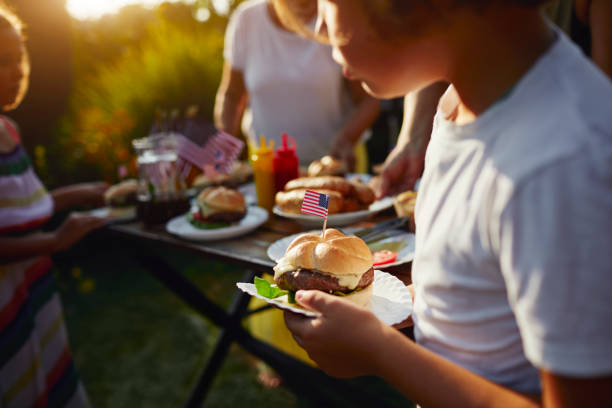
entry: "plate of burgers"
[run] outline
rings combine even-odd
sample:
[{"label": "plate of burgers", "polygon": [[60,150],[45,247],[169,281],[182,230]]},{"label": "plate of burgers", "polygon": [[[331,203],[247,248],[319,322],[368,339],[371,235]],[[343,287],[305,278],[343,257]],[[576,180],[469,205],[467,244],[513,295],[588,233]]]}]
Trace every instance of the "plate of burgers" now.
[{"label": "plate of burgers", "polygon": [[246,205],[244,197],[239,191],[221,186],[205,188],[195,199],[194,204],[188,213],[171,219],[166,225],[166,230],[170,233],[186,239],[204,241],[226,239],[246,234],[254,230],[268,220],[268,212],[260,207]]},{"label": "plate of burgers", "polygon": [[371,216],[392,206],[394,201],[389,196],[375,202],[375,196],[373,190],[358,177],[349,180],[338,176],[318,176],[316,177],[302,177],[289,181],[285,186],[284,191],[279,191],[275,197],[275,206],[272,211],[279,216],[292,219],[307,227],[316,227],[321,225],[321,219],[316,216],[301,213],[301,208],[306,190],[311,190],[329,195],[327,225],[332,227],[349,225],[366,219]]},{"label": "plate of burgers", "polygon": [[274,268],[274,284],[256,277],[254,283],[238,282],[238,288],[279,308],[310,316],[317,316],[316,312],[302,308],[295,301],[295,291],[300,290],[320,290],[342,298],[370,310],[384,323],[391,325],[400,323],[407,319],[412,311],[412,297],[404,283],[393,275],[373,269],[373,256],[365,242],[356,236],[347,236],[335,229],[330,228],[325,231],[324,235],[309,233],[302,234],[293,240],[282,257]]}]

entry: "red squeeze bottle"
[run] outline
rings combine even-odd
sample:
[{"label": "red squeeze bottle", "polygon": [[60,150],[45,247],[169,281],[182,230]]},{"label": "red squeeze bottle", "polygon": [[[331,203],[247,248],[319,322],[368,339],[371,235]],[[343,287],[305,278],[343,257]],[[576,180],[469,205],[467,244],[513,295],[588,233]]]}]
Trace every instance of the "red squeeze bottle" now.
[{"label": "red squeeze bottle", "polygon": [[[282,191],[287,182],[298,177],[298,158],[296,154],[296,145],[294,140],[288,137],[287,133],[282,133],[282,146],[276,150],[273,162],[275,178],[275,192]],[[289,141],[293,144],[290,148]]]}]

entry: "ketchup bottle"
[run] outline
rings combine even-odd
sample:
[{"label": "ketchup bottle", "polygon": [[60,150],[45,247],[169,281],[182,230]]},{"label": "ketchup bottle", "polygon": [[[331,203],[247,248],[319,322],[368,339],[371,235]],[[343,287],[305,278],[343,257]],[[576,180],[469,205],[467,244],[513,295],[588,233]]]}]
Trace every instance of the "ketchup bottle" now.
[{"label": "ketchup bottle", "polygon": [[[294,139],[288,137],[287,133],[282,133],[282,146],[275,151],[274,162],[275,188],[275,192],[282,191],[287,182],[298,177],[298,158],[296,154],[296,144]],[[289,147],[289,141],[290,141],[293,146]]]},{"label": "ketchup bottle", "polygon": [[274,196],[275,192],[274,187],[274,162],[273,140],[268,146],[263,135],[262,135],[260,139],[260,145],[253,146],[251,157],[251,163],[253,167],[255,185],[256,189],[258,206],[262,207],[271,212],[274,203]]}]

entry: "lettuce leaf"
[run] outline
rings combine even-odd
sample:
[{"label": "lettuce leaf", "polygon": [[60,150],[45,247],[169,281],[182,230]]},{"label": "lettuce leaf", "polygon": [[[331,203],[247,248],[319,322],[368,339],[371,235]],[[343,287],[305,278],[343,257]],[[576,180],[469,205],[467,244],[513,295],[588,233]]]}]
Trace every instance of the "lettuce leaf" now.
[{"label": "lettuce leaf", "polygon": [[257,277],[254,278],[254,283],[257,290],[258,294],[266,298],[273,299],[287,294],[290,292],[283,290],[279,289],[277,286],[270,283],[267,280]]}]

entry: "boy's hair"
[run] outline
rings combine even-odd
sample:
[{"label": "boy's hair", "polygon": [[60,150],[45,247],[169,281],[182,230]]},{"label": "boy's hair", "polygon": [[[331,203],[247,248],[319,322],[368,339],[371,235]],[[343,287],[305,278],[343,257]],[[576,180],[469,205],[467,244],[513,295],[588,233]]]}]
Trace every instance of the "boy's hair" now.
[{"label": "boy's hair", "polygon": [[489,6],[502,4],[509,6],[530,8],[539,7],[553,0],[447,0],[443,1],[427,0],[408,1],[404,0],[361,0],[369,15],[371,24],[381,35],[386,37],[389,31],[398,29],[409,34],[419,33],[425,29],[420,21],[420,17],[415,14],[415,10],[428,10],[438,15],[442,24],[447,15],[454,9],[463,8],[470,8],[477,11],[486,9]]},{"label": "boy's hair", "polygon": [[[23,38],[25,38],[24,31],[24,24],[14,11],[10,8],[1,0],[0,1],[0,29],[13,29]],[[4,106],[0,107],[2,111],[7,111],[16,108],[21,102],[27,92],[29,81],[29,76],[30,68],[29,59],[26,50],[24,50],[23,58],[21,63],[24,75],[21,81],[19,92],[15,100],[11,105]]]}]

